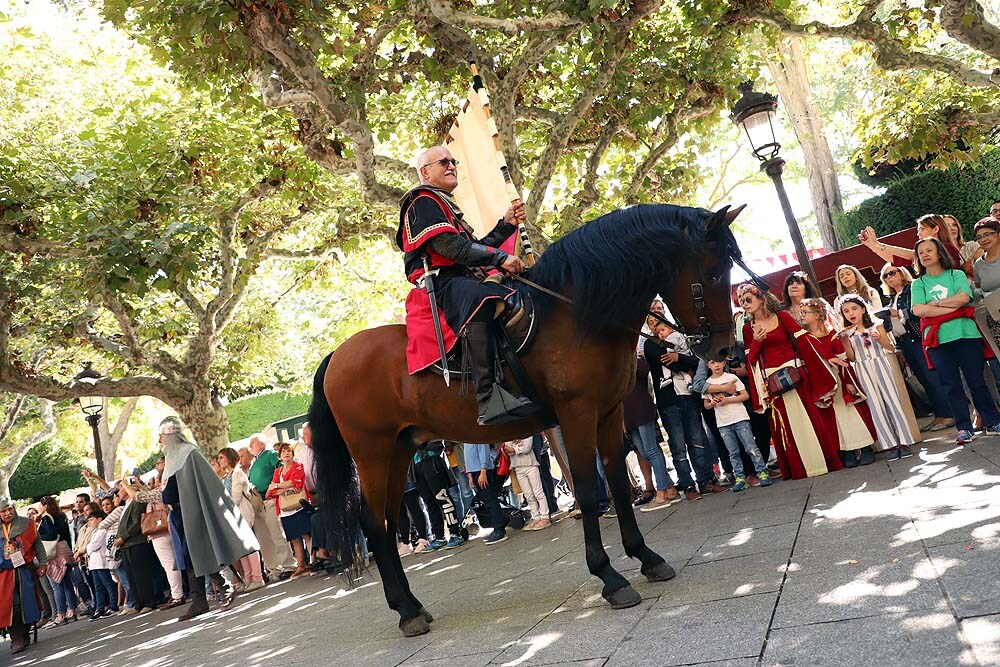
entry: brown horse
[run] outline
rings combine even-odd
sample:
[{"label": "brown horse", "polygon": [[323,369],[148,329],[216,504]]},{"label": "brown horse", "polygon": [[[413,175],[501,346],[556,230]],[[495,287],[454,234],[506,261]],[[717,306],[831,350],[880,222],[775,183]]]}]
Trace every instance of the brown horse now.
[{"label": "brown horse", "polygon": [[[656,293],[662,295],[699,355],[724,359],[733,341],[729,271],[741,255],[729,226],[740,210],[711,211],[666,205],[641,205],[615,211],[590,222],[550,246],[527,275],[532,281],[573,298],[573,307],[535,291],[539,331],[522,361],[540,398],[554,412],[563,432],[578,504],[582,511],[588,569],[604,582],[603,597],[616,609],[639,604],[641,596],[612,566],[602,544],[597,512],[598,482],[595,452],[600,452],[618,517],[625,554],[642,562],[641,572],[652,582],[673,578],[675,571],[646,545],[634,518],[623,453],[623,401],[635,381],[637,331]],[[538,433],[546,424],[530,420],[490,427],[478,427],[474,391],[462,396],[457,382],[446,388],[442,378],[427,371],[410,376],[407,372],[405,327],[395,324],[358,332],[323,361],[315,375],[313,400],[309,414],[318,481],[331,540],[342,557],[355,553],[359,526],[364,530],[378,567],[388,605],[400,614],[400,628],[407,637],[428,632],[431,616],[411,592],[396,548],[395,531],[409,463],[417,445],[439,439],[475,443],[497,443]]]}]

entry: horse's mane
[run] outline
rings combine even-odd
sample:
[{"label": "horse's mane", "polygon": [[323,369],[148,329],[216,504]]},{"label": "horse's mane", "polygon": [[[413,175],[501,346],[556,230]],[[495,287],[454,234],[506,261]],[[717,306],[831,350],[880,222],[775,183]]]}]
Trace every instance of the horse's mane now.
[{"label": "horse's mane", "polygon": [[[548,288],[571,297],[574,301],[573,313],[584,334],[602,332],[613,326],[633,321],[647,311],[656,292],[672,285],[685,262],[706,239],[705,223],[711,214],[708,210],[662,204],[644,204],[631,206],[608,213],[585,224],[549,246],[527,274],[530,279]],[[532,295],[538,304],[540,316],[544,317],[554,305],[554,299],[536,291]]]}]

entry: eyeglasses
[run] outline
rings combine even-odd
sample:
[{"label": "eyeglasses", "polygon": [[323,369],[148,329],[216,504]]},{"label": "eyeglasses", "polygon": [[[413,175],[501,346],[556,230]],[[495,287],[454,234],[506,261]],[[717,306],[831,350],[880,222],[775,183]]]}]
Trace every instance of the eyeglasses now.
[{"label": "eyeglasses", "polygon": [[899,275],[900,271],[896,269],[892,269],[888,271],[887,271],[883,274],[883,278],[890,278],[894,276]]},{"label": "eyeglasses", "polygon": [[746,296],[739,299],[739,303],[740,303],[744,305],[749,305],[753,300],[753,298],[749,296]]},{"label": "eyeglasses", "polygon": [[452,166],[456,167],[459,165],[459,161],[455,159],[451,158],[445,158],[427,163],[420,168],[428,167],[432,165],[436,164],[440,165],[445,168]]},{"label": "eyeglasses", "polygon": [[[992,232],[987,232],[975,235],[975,239],[977,242],[981,242],[986,239],[994,236],[999,232],[991,231]],[[1000,210],[998,210],[997,213],[1000,213]]]}]

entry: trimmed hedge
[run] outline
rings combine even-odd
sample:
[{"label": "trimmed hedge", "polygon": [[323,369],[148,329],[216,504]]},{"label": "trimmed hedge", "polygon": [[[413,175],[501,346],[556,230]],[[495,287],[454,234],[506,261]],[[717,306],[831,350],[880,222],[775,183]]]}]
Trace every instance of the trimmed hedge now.
[{"label": "trimmed hedge", "polygon": [[16,499],[37,499],[45,495],[55,495],[67,489],[76,488],[86,484],[80,473],[84,465],[81,458],[62,448],[53,449],[51,443],[45,442],[34,447],[26,454],[9,482],[11,494]]},{"label": "trimmed hedge", "polygon": [[880,236],[912,227],[917,218],[928,213],[953,214],[962,222],[966,240],[970,237],[974,223],[988,214],[991,203],[1000,196],[1000,150],[993,150],[977,165],[954,166],[949,169],[919,173],[893,181],[884,194],[865,201],[855,208],[838,216],[836,222],[837,233],[847,246],[857,244],[857,234],[867,226],[871,225]]},{"label": "trimmed hedge", "polygon": [[279,392],[275,392],[235,401],[225,407],[230,425],[230,442],[240,440],[260,431],[271,423],[307,412],[311,399],[311,394],[300,394],[296,395]]}]

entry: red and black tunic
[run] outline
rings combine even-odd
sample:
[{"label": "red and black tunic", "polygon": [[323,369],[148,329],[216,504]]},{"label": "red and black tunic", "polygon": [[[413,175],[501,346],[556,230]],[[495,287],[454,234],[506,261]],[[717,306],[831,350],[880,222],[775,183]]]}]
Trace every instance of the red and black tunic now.
[{"label": "red and black tunic", "polygon": [[[423,258],[427,256],[431,269],[440,269],[435,281],[436,295],[446,352],[450,352],[464,327],[489,300],[507,300],[514,292],[510,288],[491,282],[481,282],[506,255],[497,247],[515,231],[516,227],[501,220],[491,232],[481,240],[475,238],[470,227],[463,221],[461,211],[448,192],[428,186],[419,186],[406,193],[400,202],[400,220],[396,238],[397,244],[404,252],[404,264],[408,280],[415,286],[424,273]],[[427,293],[422,287],[414,287],[406,299],[407,357],[409,374],[414,374],[435,363],[440,358]],[[430,241],[445,235],[458,235],[448,241],[464,240],[464,245],[482,244],[479,251],[471,253],[443,251],[445,244],[453,248],[457,244]]]}]

